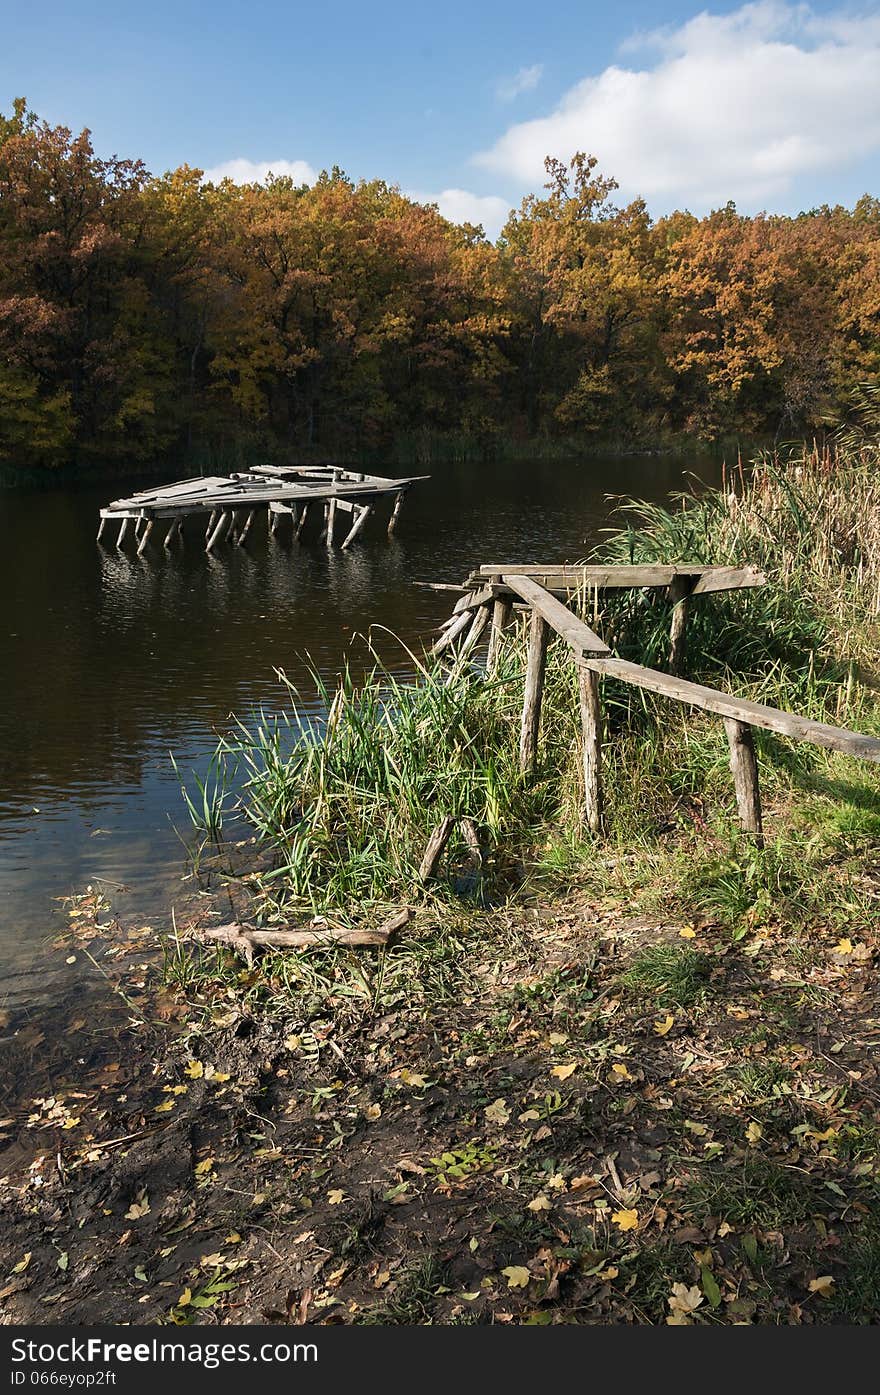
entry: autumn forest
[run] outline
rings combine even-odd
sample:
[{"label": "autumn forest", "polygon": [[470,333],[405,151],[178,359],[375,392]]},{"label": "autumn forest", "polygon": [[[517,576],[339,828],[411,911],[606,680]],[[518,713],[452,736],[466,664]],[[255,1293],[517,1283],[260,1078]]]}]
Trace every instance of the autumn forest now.
[{"label": "autumn forest", "polygon": [[589,155],[547,160],[545,188],[525,198],[493,245],[478,226],[453,224],[381,180],[354,182],[336,167],[309,187],[271,176],[263,186],[204,182],[201,171],[185,166],[157,178],[137,160],[98,157],[88,134],[48,125],[18,100],[0,123],[0,465],[32,471],[72,467],[122,471],[167,458],[223,458],[306,449],[362,454],[404,443],[418,454],[445,440],[479,453],[522,442],[653,446],[684,437],[709,441],[732,435],[776,439],[807,435],[839,420],[856,385],[876,378],[880,364],[880,201],[865,194],[852,209],[822,206],[795,217],[740,214],[732,204],[701,218],[682,211],[654,220],[641,199],[619,207],[615,183]]}]

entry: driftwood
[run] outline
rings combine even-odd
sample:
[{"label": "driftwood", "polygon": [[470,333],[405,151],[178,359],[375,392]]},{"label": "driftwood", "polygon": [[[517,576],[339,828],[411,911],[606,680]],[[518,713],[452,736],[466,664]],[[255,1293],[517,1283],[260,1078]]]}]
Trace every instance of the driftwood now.
[{"label": "driftwood", "polygon": [[418,874],[421,881],[425,882],[433,875],[437,864],[446,846],[455,823],[455,819],[450,815],[445,815],[441,821],[435,828],[430,836],[421,861]]},{"label": "driftwood", "polygon": [[412,913],[408,908],[402,908],[377,927],[355,927],[351,928],[333,927],[322,928],[263,930],[249,927],[235,922],[221,926],[205,928],[196,932],[196,938],[204,942],[225,945],[239,953],[249,964],[253,963],[255,952],[264,948],[285,949],[298,949],[328,944],[346,947],[386,946],[396,932],[409,922]]}]

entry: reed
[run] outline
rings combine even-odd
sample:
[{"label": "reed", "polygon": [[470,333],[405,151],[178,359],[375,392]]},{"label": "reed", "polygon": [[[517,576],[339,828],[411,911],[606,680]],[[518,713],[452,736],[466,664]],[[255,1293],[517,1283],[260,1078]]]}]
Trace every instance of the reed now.
[{"label": "reed", "polygon": [[[313,717],[282,672],[285,706],[237,730],[219,745],[207,782],[197,781],[198,799],[183,794],[196,826],[219,833],[228,790],[238,781],[240,809],[274,852],[274,865],[257,879],[257,912],[268,917],[292,902],[319,912],[411,898],[419,887],[418,866],[430,832],[445,815],[472,820],[479,831],[483,861],[480,895],[492,900],[535,877],[566,879],[591,861],[593,840],[581,831],[576,674],[564,644],[552,643],[548,658],[540,752],[534,776],[520,774],[518,751],[525,643],[516,625],[505,636],[491,680],[468,659],[448,669],[410,654],[411,680],[394,677],[376,660],[366,681],[356,682],[347,669],[333,692],[313,673],[321,715]],[[611,562],[697,562],[759,565],[769,576],[766,588],[706,596],[693,606],[688,631],[688,676],[822,720],[880,731],[880,714],[872,686],[880,605],[880,474],[876,447],[840,453],[808,449],[787,462],[770,455],[729,474],[721,489],[681,496],[670,508],[632,501],[620,506],[626,521],[600,546],[596,560]],[[722,724],[609,680],[605,685],[607,843],[649,850],[672,829],[709,832],[728,814],[731,798],[727,749]],[[876,772],[845,767],[827,751],[759,735],[765,796],[779,808],[793,798],[831,838],[866,838],[880,814]],[[593,597],[581,598],[588,617],[622,656],[663,667],[668,639],[668,605],[653,592],[608,592],[597,614]],[[760,885],[770,890],[779,858],[803,857],[802,839],[781,820],[776,833],[784,841],[757,861],[715,877],[717,898],[735,908],[754,904]],[[461,899],[470,851],[457,825],[432,895],[451,902]],[[682,868],[681,885],[698,907],[701,893]]]}]

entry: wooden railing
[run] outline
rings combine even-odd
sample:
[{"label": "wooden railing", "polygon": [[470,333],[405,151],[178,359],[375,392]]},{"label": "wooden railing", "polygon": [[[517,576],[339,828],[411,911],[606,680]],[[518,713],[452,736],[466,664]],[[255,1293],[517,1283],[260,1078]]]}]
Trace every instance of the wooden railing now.
[{"label": "wooden railing", "polygon": [[[530,612],[528,649],[520,739],[520,765],[526,774],[535,769],[548,643],[552,631],[567,644],[578,669],[585,823],[595,833],[602,827],[602,726],[600,678],[610,677],[721,717],[725,726],[741,827],[759,843],[763,838],[761,803],[753,729],[760,728],[861,759],[880,762],[880,739],[805,718],[683,679],[677,672],[683,656],[687,599],[695,595],[764,584],[765,578],[756,569],[689,565],[620,567],[488,565],[472,573],[434,652],[441,653],[467,630],[459,654],[470,653],[491,623],[487,667],[490,674],[496,666],[501,635],[518,603]],[[560,598],[585,589],[617,589],[625,587],[665,587],[673,606],[670,640],[670,672],[655,670],[615,657],[606,643]]]}]

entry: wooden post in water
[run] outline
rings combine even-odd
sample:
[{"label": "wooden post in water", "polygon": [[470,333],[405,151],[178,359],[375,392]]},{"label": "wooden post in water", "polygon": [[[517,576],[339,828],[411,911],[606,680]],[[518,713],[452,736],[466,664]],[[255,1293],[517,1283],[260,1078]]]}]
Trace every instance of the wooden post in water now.
[{"label": "wooden post in water", "polygon": [[487,675],[490,676],[496,671],[503,633],[509,623],[512,612],[512,603],[510,599],[505,597],[498,597],[494,602],[487,660]]},{"label": "wooden post in water", "polygon": [[686,646],[686,628],[690,594],[693,587],[693,579],[684,577],[676,577],[670,584],[668,590],[669,598],[674,602],[670,629],[669,668],[671,673],[679,675],[683,672]]},{"label": "wooden post in water", "polygon": [[520,752],[520,768],[525,773],[533,773],[536,763],[546,659],[549,636],[549,625],[536,610],[532,610],[529,634],[528,655],[521,729]]},{"label": "wooden post in water", "polygon": [[387,531],[389,537],[396,531],[397,524],[403,505],[406,490],[400,490],[396,493],[394,506],[389,521]]},{"label": "wooden post in water", "polygon": [[743,830],[752,836],[758,848],[764,846],[758,772],[752,728],[749,724],[730,718],[724,718],[730,752],[730,766],[733,775],[740,823]]},{"label": "wooden post in water", "polygon": [[254,519],[255,511],[253,509],[248,512],[243,526],[239,532],[236,541],[238,546],[242,546],[246,540]]},{"label": "wooden post in water", "polygon": [[332,548],[334,539],[335,522],[337,509],[337,502],[335,496],[330,498],[327,504],[326,541],[327,548]]},{"label": "wooden post in water", "polygon": [[129,517],[124,517],[121,522],[117,538],[117,547],[121,548],[126,540],[129,532],[133,523],[133,519]]},{"label": "wooden post in water", "polygon": [[584,783],[584,822],[592,833],[599,833],[602,825],[601,749],[602,731],[602,718],[598,675],[590,670],[579,667],[579,699],[582,740],[582,752]]},{"label": "wooden post in water", "polygon": [[154,526],[154,519],[147,519],[137,549],[137,555],[142,556],[148,545]]},{"label": "wooden post in water", "polygon": [[214,548],[225,536],[231,527],[232,521],[232,513],[227,511],[222,511],[217,521],[213,531],[206,542],[206,552],[211,552]]},{"label": "wooden post in water", "polygon": [[177,539],[182,538],[182,519],[178,517],[172,519],[168,528],[163,542],[163,546],[166,550],[170,551],[174,543]]},{"label": "wooden post in water", "polygon": [[99,544],[101,542],[106,527],[107,521],[105,517],[102,514],[99,519],[99,525],[96,540]]},{"label": "wooden post in water", "polygon": [[349,532],[343,541],[341,546],[341,550],[345,550],[354,542],[358,535],[365,525],[372,511],[372,507],[368,505],[360,507],[356,506],[356,514],[355,519]]},{"label": "wooden post in water", "polygon": [[302,506],[298,521],[295,528],[293,536],[295,541],[299,541],[305,525],[309,511],[310,506],[308,502],[304,502]]},{"label": "wooden post in water", "polygon": [[216,526],[220,513],[215,507],[211,512],[205,534],[206,541],[212,534]]}]

